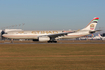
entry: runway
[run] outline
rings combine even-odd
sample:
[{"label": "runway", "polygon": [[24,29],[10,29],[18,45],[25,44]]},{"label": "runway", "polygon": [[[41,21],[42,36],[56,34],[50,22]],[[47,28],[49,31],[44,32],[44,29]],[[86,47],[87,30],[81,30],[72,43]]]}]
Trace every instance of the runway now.
[{"label": "runway", "polygon": [[16,43],[4,42],[5,43],[0,43],[1,44],[105,44],[104,42],[100,43],[102,42],[94,42],[90,43],[92,42],[88,43],[90,42],[86,43],[81,42],[79,43],[76,42],[72,43],[61,43],[63,42],[59,43]]},{"label": "runway", "polygon": [[15,41],[12,43],[10,42],[12,41],[0,41],[0,44],[101,44],[105,44],[105,41],[99,40],[87,40],[89,41],[85,40],[80,41],[76,40],[72,41],[68,40],[61,40],[63,41],[59,41],[56,43],[50,43],[44,42],[40,42],[26,41]]}]

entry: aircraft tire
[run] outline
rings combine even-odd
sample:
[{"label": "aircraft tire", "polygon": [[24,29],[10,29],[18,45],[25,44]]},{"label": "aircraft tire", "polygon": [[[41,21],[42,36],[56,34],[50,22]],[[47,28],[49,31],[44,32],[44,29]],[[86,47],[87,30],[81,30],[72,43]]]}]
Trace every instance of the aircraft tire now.
[{"label": "aircraft tire", "polygon": [[48,41],[48,43],[52,43],[52,41]]},{"label": "aircraft tire", "polygon": [[55,43],[57,43],[57,41],[52,41]]},{"label": "aircraft tire", "polygon": [[57,43],[57,41],[48,41],[48,43]]}]

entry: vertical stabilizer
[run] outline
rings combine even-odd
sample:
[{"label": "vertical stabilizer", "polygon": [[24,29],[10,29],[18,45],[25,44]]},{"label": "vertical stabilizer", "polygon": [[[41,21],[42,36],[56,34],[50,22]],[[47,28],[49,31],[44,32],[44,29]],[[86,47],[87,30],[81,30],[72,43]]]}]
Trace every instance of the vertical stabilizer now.
[{"label": "vertical stabilizer", "polygon": [[93,18],[91,22],[83,29],[81,30],[86,30],[95,31],[95,29],[99,19],[100,18],[97,17]]}]

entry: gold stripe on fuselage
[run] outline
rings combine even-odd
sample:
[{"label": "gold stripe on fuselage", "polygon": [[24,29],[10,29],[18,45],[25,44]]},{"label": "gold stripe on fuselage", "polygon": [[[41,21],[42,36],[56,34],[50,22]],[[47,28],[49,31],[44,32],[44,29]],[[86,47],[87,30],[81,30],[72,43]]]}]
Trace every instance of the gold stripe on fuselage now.
[{"label": "gold stripe on fuselage", "polygon": [[33,31],[30,33],[37,34],[57,34],[59,32],[57,31]]}]

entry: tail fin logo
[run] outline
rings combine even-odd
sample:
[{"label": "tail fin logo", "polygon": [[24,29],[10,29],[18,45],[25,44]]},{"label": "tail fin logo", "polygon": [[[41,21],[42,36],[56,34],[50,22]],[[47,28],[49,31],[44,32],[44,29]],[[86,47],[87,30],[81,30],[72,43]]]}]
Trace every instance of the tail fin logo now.
[{"label": "tail fin logo", "polygon": [[91,24],[90,27],[91,30],[94,30],[94,24]]}]

